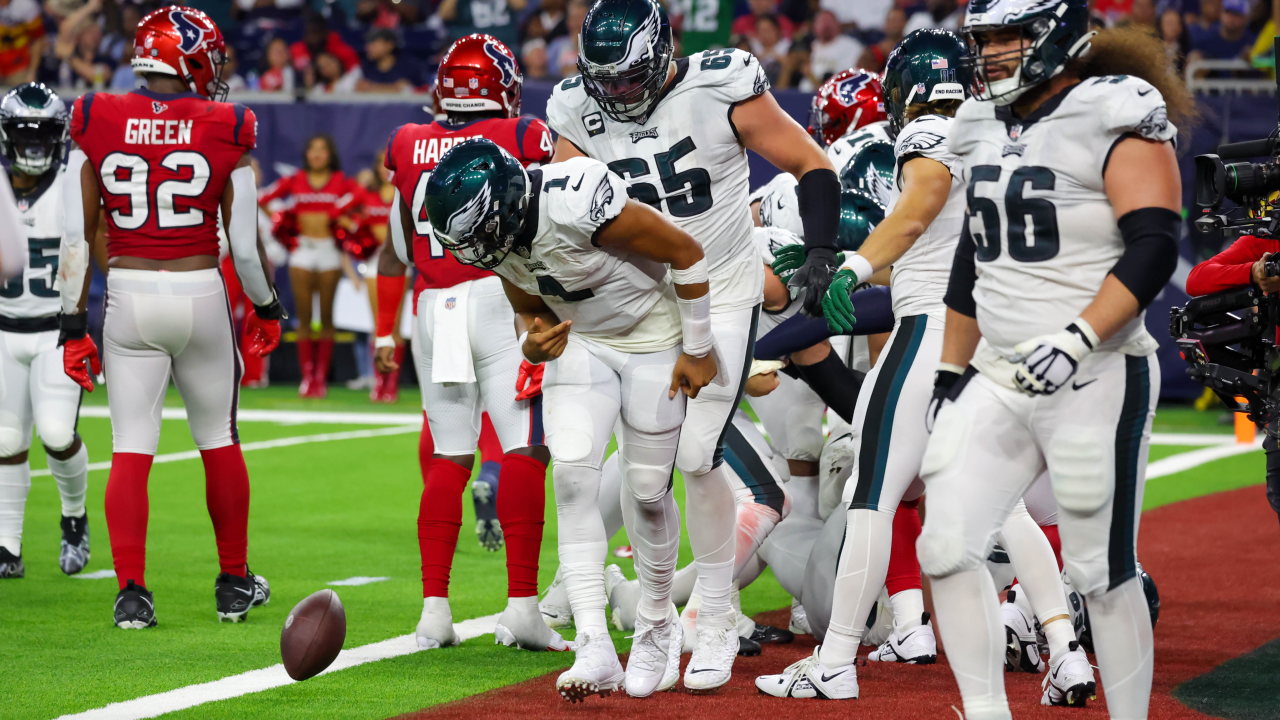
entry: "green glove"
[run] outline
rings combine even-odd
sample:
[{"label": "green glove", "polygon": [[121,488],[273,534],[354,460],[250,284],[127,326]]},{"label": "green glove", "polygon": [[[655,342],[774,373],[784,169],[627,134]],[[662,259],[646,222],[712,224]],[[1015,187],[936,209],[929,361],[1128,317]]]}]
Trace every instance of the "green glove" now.
[{"label": "green glove", "polygon": [[[771,267],[772,271],[784,284],[788,284],[795,273],[802,267],[806,260],[806,250],[803,244],[793,244],[782,247],[774,254],[775,259]],[[842,263],[844,258],[843,253],[836,253],[837,264]]]},{"label": "green glove", "polygon": [[859,281],[856,274],[851,269],[841,269],[834,276],[827,292],[822,301],[823,313],[830,331],[835,334],[846,334],[852,332],[856,321],[853,305],[850,298],[851,291],[857,286]]}]

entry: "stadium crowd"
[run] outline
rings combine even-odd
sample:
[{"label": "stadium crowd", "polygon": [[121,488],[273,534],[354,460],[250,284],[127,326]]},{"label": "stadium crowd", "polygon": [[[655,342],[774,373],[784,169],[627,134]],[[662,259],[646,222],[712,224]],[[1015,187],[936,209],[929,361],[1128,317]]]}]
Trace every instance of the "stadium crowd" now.
[{"label": "stadium crowd", "polygon": [[[330,93],[427,93],[441,54],[454,39],[476,31],[493,35],[518,51],[526,80],[552,80],[576,74],[578,35],[588,0],[316,0],[234,0],[219,25],[228,29],[229,59],[223,78],[234,91],[283,92],[318,96]],[[906,34],[924,27],[959,28],[965,7],[952,0],[674,0],[668,2],[678,57],[715,47],[735,47],[752,52],[762,63],[774,87],[812,91],[834,73],[852,65],[880,71],[889,52]],[[130,40],[140,18],[162,2],[132,0],[3,0],[0,4],[0,85],[36,80],[55,87],[131,90],[139,81],[130,70]],[[1188,59],[1245,59],[1270,66],[1273,7],[1264,0],[1093,0],[1090,5],[1096,26],[1129,25],[1145,28],[1162,39],[1179,73]],[[217,14],[211,3],[186,3]]]}]

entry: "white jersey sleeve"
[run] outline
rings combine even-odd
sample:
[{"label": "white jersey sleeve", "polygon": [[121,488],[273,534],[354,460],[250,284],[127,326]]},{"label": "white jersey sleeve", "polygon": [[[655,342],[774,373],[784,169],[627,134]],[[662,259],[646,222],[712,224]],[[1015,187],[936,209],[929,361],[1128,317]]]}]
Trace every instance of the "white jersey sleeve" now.
[{"label": "white jersey sleeve", "polygon": [[762,226],[784,230],[803,238],[804,230],[799,210],[798,193],[798,182],[792,174],[784,172],[779,174],[764,186],[758,211]]},{"label": "white jersey sleeve", "polygon": [[1160,141],[1175,141],[1178,129],[1168,121],[1166,104],[1160,92],[1146,81],[1136,77],[1126,76],[1113,76],[1104,82],[1087,84],[1082,90],[1102,95],[1099,99],[1105,102],[1107,125],[1111,133],[1120,136],[1135,134],[1149,140]]},{"label": "white jersey sleeve", "polygon": [[582,85],[581,75],[575,75],[556,84],[546,106],[546,118],[548,126],[579,149],[589,154],[589,138],[603,133],[604,125],[603,114],[594,106]]},{"label": "white jersey sleeve", "polygon": [[626,183],[600,162],[580,157],[575,157],[563,163],[561,178],[544,179],[544,194],[549,191],[548,183],[559,184],[564,191],[560,202],[548,203],[547,210],[553,222],[562,227],[572,228],[578,232],[570,237],[585,238],[593,241],[595,233],[602,225],[618,216],[628,200]]},{"label": "white jersey sleeve", "polygon": [[946,166],[954,178],[961,179],[963,172],[963,162],[950,148],[947,141],[952,118],[936,115],[925,115],[908,123],[899,134],[895,144],[895,155],[898,161],[897,184],[901,190],[901,170],[903,163],[916,156],[926,157],[941,163]]}]

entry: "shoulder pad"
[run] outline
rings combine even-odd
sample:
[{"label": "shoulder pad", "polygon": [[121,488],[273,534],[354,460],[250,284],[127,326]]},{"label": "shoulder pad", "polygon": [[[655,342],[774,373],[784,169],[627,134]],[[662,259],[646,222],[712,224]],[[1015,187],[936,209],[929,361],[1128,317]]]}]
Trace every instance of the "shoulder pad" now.
[{"label": "shoulder pad", "polygon": [[1072,113],[1091,118],[1102,125],[1102,131],[1115,134],[1134,133],[1148,139],[1162,141],[1175,140],[1178,130],[1168,121],[1166,104],[1160,92],[1148,82],[1135,76],[1113,75],[1085,79],[1079,88],[1073,90],[1069,98]]},{"label": "shoulder pad", "polygon": [[724,103],[741,102],[769,91],[770,85],[762,67],[752,54],[735,48],[727,48],[696,53],[688,58],[689,71],[682,83],[694,87],[704,87]]}]

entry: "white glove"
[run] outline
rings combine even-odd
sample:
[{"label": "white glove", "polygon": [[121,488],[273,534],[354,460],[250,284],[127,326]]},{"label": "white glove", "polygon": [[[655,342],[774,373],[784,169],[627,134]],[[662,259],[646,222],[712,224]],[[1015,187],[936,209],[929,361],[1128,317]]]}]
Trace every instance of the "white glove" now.
[{"label": "white glove", "polygon": [[1022,359],[1013,379],[1021,390],[1029,395],[1050,395],[1065,386],[1076,373],[1079,362],[1100,344],[1100,339],[1088,323],[1082,318],[1077,318],[1072,324],[1060,332],[1031,339],[1015,346],[1014,351]]}]

